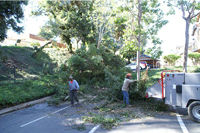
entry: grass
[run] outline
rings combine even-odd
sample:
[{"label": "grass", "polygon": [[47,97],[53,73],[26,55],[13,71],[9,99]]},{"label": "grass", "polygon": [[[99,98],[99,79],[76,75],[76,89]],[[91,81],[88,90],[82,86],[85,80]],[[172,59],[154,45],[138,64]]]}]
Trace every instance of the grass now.
[{"label": "grass", "polygon": [[[46,71],[53,70],[55,67],[54,63],[50,63],[52,62],[52,60],[46,53],[42,52],[41,52],[34,58],[33,59],[32,55],[34,52],[34,50],[32,48],[28,47],[22,47],[11,46],[7,47],[1,47],[0,63],[0,74],[1,72],[0,79],[0,85],[11,82],[12,83],[15,79],[18,83],[19,82],[22,80],[30,79],[34,79],[38,77],[37,76],[43,75],[45,70]],[[48,64],[52,67],[49,69],[42,64]]]}]

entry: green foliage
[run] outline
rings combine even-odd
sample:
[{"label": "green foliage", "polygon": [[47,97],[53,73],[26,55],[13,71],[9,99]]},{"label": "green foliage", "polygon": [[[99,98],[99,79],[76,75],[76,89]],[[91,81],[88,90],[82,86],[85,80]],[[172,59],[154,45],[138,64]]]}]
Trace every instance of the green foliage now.
[{"label": "green foliage", "polygon": [[145,92],[147,88],[146,83],[144,80],[141,80],[136,83],[131,84],[130,86],[129,97],[131,101],[140,100],[146,99],[145,98]]},{"label": "green foliage", "polygon": [[[136,50],[137,46],[136,48],[136,43],[134,42],[128,42],[127,45],[126,43],[124,47],[120,49],[120,54],[123,55],[123,58],[128,59],[128,63],[126,64],[130,64],[131,60],[131,58],[135,58],[136,56],[137,48]],[[126,38],[125,36],[124,38]]]},{"label": "green foliage", "polygon": [[134,103],[134,105],[139,106],[143,109],[148,112],[151,111],[158,112],[163,111],[167,111],[169,109],[169,105],[165,104],[165,102],[163,100],[159,99],[150,98],[148,99],[144,99],[142,102],[141,100]]},{"label": "green foliage", "polygon": [[123,112],[119,115],[122,116],[124,118],[140,118],[134,113],[136,112]]},{"label": "green foliage", "polygon": [[[76,51],[76,54],[75,54],[69,58],[68,62],[67,67],[69,70],[69,71],[73,72],[75,79],[81,83],[89,81],[91,84],[94,80],[96,82],[98,78],[99,83],[100,82],[105,81],[109,83],[111,81],[112,81],[114,76],[119,74],[120,76],[120,70],[124,65],[120,57],[115,55],[107,50],[105,47],[96,48],[96,46],[94,45],[90,45],[88,49],[88,50],[83,49],[83,48]],[[111,78],[107,75],[113,75],[113,77]]]},{"label": "green foliage", "polygon": [[[186,11],[190,13],[188,14],[184,14],[183,18],[185,19],[186,17],[186,15],[188,15],[188,19],[192,20],[190,21],[192,22],[196,21],[196,17],[193,16],[197,15],[200,8],[200,3],[199,1],[195,1],[181,0],[173,1],[175,0],[166,0],[163,2],[168,4],[166,5],[170,7],[169,13],[168,11],[168,14],[173,14],[174,16],[175,12],[174,8],[177,8],[183,12],[187,12]],[[192,12],[189,12],[190,11]]]},{"label": "green foliage", "polygon": [[0,91],[1,91],[0,96],[0,104],[1,108],[3,108],[15,105],[22,103],[40,98],[46,96],[50,95],[54,93],[55,93],[55,89],[57,86],[56,81],[56,77],[52,77],[48,76],[50,77],[44,77],[41,79],[33,81],[29,80],[25,82],[22,84],[17,84],[13,85],[13,84],[1,86]]},{"label": "green foliage", "polygon": [[8,57],[6,56],[1,56],[1,62],[3,62],[3,63],[7,61],[8,59]]},{"label": "green foliage", "polygon": [[61,71],[59,74],[59,81],[62,83],[66,83],[68,81],[68,77],[71,75],[69,73],[65,71]]},{"label": "green foliage", "polygon": [[95,124],[101,124],[103,128],[107,129],[108,130],[112,129],[114,126],[118,126],[120,121],[120,119],[116,117],[112,118],[106,117],[107,116],[97,115],[94,115],[90,116],[84,116],[81,118],[85,121],[91,122]]},{"label": "green foliage", "polygon": [[[82,41],[83,45],[85,45],[85,43],[92,43],[94,42],[94,38],[92,33],[95,28],[91,20],[90,15],[93,9],[93,1],[71,1],[67,2],[63,1],[44,1],[40,2],[40,7],[38,11],[34,11],[33,14],[38,15],[41,13],[43,13],[49,17],[49,20],[41,30],[39,34],[47,39],[54,38],[58,36],[65,42],[68,44],[70,52],[71,50],[72,52],[72,46],[71,41],[72,38],[77,40],[78,41]],[[54,5],[53,7],[51,6]]]},{"label": "green foliage", "polygon": [[195,66],[196,65],[199,63],[200,63],[200,53],[189,53],[188,56],[191,60],[192,58],[192,60]]},{"label": "green foliage", "polygon": [[68,95],[68,91],[69,89],[67,84],[57,84],[54,89],[54,94],[51,100],[48,101],[48,104],[51,105],[55,105],[59,106],[61,102],[65,100],[65,99]]},{"label": "green foliage", "polygon": [[7,38],[7,31],[12,28],[15,32],[20,33],[23,31],[23,26],[17,25],[23,22],[22,21],[24,17],[23,9],[23,5],[27,5],[28,3],[28,1],[18,0],[20,1],[0,1],[0,42]]},{"label": "green foliage", "polygon": [[199,72],[200,74],[200,68],[197,68],[193,71],[195,72]]},{"label": "green foliage", "polygon": [[[167,20],[163,20],[164,14],[162,10],[160,9],[160,5],[159,1],[151,1],[145,0],[141,2],[141,6],[137,1],[135,2],[129,2],[126,7],[122,7],[120,8],[129,9],[127,10],[123,10],[123,13],[125,13],[130,16],[127,16],[128,19],[126,23],[126,28],[123,35],[124,40],[124,44],[125,44],[121,50],[121,54],[123,54],[123,57],[128,59],[128,63],[130,60],[130,58],[134,58],[136,54],[136,51],[143,51],[145,46],[148,42],[148,40],[151,40],[151,43],[155,45],[155,46],[162,43],[161,42],[156,36],[159,30],[162,26],[166,25],[168,21]],[[159,56],[161,55],[160,50],[158,50],[158,54],[155,56]],[[142,11],[138,9],[141,7]],[[138,41],[140,42],[140,47],[138,42]],[[138,17],[141,16],[141,19]]]},{"label": "green foliage", "polygon": [[77,131],[82,131],[86,130],[86,127],[84,123],[80,124],[75,124],[71,127],[74,129],[79,130]]},{"label": "green foliage", "polygon": [[38,47],[40,47],[40,43],[38,42],[34,43],[31,43],[31,47],[32,45],[34,50],[38,50]]},{"label": "green foliage", "polygon": [[165,56],[164,55],[163,59],[168,62],[171,66],[175,66],[175,62],[182,57],[180,55],[170,54]]},{"label": "green foliage", "polygon": [[155,59],[159,59],[163,52],[162,50],[161,52],[161,47],[157,47],[155,46],[151,48],[148,48],[147,50],[147,54],[150,54],[152,59],[155,60]]},{"label": "green foliage", "polygon": [[54,74],[54,68],[56,68],[56,64],[54,63],[52,63],[52,59],[50,59],[48,54],[44,52],[41,52],[37,53],[34,57],[35,61],[38,61],[36,62],[41,63],[41,70],[42,74],[48,75],[46,74],[52,74],[50,75]]},{"label": "green foliage", "polygon": [[155,106],[155,110],[158,111],[167,111],[169,109],[169,105],[165,104],[165,102],[163,101],[156,101],[155,104],[156,102]]}]

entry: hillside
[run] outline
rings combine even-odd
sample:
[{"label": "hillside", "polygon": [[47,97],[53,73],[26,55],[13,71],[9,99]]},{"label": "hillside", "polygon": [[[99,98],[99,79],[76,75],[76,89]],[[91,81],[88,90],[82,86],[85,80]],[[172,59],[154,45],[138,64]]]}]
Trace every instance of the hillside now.
[{"label": "hillside", "polygon": [[8,83],[16,81],[20,81],[26,79],[33,79],[44,74],[52,74],[56,68],[66,61],[70,56],[70,55],[66,49],[50,48],[46,48],[39,52],[33,59],[32,55],[35,51],[34,52],[33,48],[27,47],[22,47],[10,46],[8,47],[1,47],[0,50],[0,84]]}]

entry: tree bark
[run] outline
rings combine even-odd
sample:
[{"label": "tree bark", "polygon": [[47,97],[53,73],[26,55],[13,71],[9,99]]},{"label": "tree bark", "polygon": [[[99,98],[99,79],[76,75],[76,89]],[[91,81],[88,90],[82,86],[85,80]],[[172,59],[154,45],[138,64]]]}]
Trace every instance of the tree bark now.
[{"label": "tree bark", "polygon": [[188,52],[189,38],[189,32],[190,20],[192,20],[188,17],[189,18],[185,19],[186,23],[185,38],[185,42],[184,57],[183,68],[183,72],[186,73],[187,71],[187,62]]},{"label": "tree bark", "polygon": [[[140,57],[141,53],[140,50],[140,43],[141,35],[141,31],[140,31],[139,31],[138,40],[138,44],[137,59],[137,68],[136,66],[137,74],[137,80],[140,80]],[[138,24],[139,30],[140,30],[141,23],[142,11],[141,0],[138,0]]]},{"label": "tree bark", "polygon": [[51,42],[52,41],[48,42],[44,45],[42,46],[38,49],[37,50],[34,54],[33,52],[32,58],[33,57],[39,52],[47,45],[51,43]]}]

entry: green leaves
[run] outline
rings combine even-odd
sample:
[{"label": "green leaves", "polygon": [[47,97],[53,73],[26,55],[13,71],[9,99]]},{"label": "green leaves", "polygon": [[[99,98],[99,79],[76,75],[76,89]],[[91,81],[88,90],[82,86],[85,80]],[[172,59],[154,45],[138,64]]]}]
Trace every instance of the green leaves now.
[{"label": "green leaves", "polygon": [[116,117],[112,118],[100,115],[95,115],[91,116],[84,116],[81,118],[85,121],[88,121],[93,123],[96,124],[102,124],[103,128],[107,129],[108,130],[112,129],[113,127],[119,125],[120,119]]},{"label": "green leaves", "polygon": [[[69,51],[72,51],[72,39],[76,39],[76,40],[79,44],[79,41],[82,42],[82,45],[86,45],[84,44],[90,42],[94,43],[94,39],[90,39],[95,36],[90,34],[94,31],[94,26],[91,20],[91,13],[93,10],[93,1],[68,1],[70,2],[62,1],[44,1],[40,3],[40,7],[39,11],[42,11],[44,14],[48,15],[50,21],[47,22],[40,32],[40,35],[48,39],[52,38],[59,37],[66,43],[69,45]],[[34,11],[37,12],[39,12],[38,11]]]},{"label": "green leaves", "polygon": [[[105,47],[95,48],[97,47],[93,44],[94,45],[90,45],[88,49],[82,48],[76,51],[77,53],[71,56],[72,57],[68,60],[68,64],[67,68],[72,72],[70,73],[74,72],[74,78],[81,82],[94,79],[94,81],[96,81],[96,77],[97,78],[99,82],[107,79],[108,77],[108,81],[107,84],[115,80],[111,78],[120,73],[120,69],[124,67],[124,63],[123,62],[119,56],[116,56],[112,53]],[[82,71],[81,72],[81,73],[78,72]],[[109,76],[112,75],[111,77]]]},{"label": "green leaves", "polygon": [[0,91],[1,91],[0,96],[0,106],[3,107],[16,105],[21,103],[40,98],[44,96],[47,96],[53,93],[54,93],[54,89],[56,86],[56,77],[52,78],[53,77],[43,77],[43,79],[41,79],[33,81],[28,80],[22,84],[15,84],[13,87],[13,84],[1,86]]},{"label": "green leaves", "polygon": [[168,62],[171,66],[174,66],[176,61],[182,57],[180,55],[170,54],[168,55],[163,57],[164,60]]},{"label": "green leaves", "polygon": [[14,30],[15,32],[20,33],[23,31],[23,26],[17,25],[23,22],[22,21],[24,17],[23,9],[23,5],[27,5],[28,3],[28,1],[23,1],[19,0],[21,1],[0,1],[0,42],[7,38],[7,30],[10,29]]},{"label": "green leaves", "polygon": [[195,53],[190,53],[189,52],[188,57],[191,58],[195,66],[196,65],[199,63],[200,63],[200,53],[199,53],[193,52]]}]

